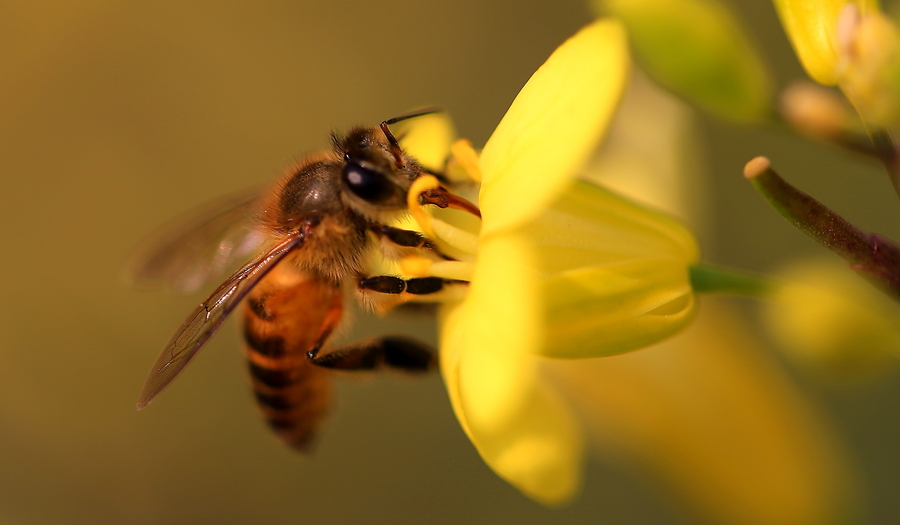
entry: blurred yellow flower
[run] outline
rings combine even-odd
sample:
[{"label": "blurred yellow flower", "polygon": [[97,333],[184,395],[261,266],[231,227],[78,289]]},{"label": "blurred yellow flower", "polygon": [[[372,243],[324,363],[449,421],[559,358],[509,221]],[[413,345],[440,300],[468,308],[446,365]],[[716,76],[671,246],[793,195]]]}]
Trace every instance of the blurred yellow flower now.
[{"label": "blurred yellow flower", "polygon": [[[457,418],[485,461],[500,475],[528,495],[549,505],[569,499],[579,486],[583,455],[579,428],[559,394],[539,379],[539,356],[590,358],[635,350],[664,339],[690,322],[696,305],[687,269],[698,260],[698,250],[692,235],[673,218],[645,208],[576,177],[608,127],[625,85],[628,69],[627,40],[621,24],[613,20],[599,20],[562,45],[525,85],[479,156],[463,144],[453,148],[458,165],[470,164],[470,175],[482,181],[478,198],[483,220],[468,223],[447,214],[426,215],[415,205],[417,193],[436,183],[423,176],[411,190],[414,213],[422,227],[459,260],[427,265],[427,275],[470,281],[466,294],[443,304],[441,312],[441,368]],[[477,166],[466,160],[478,158]]]},{"label": "blurred yellow flower", "polygon": [[801,0],[774,0],[784,27],[800,60],[810,77],[822,84],[839,86],[858,111],[863,120],[881,126],[894,127],[900,117],[900,103],[897,95],[900,90],[900,33],[895,23],[880,11],[877,0],[833,0],[823,1]]},{"label": "blurred yellow flower", "polygon": [[706,298],[700,313],[690,328],[659,345],[620,356],[586,361],[576,368],[565,362],[546,360],[543,367],[577,405],[579,415],[602,455],[620,465],[634,466],[660,480],[685,508],[704,518],[698,522],[726,525],[827,525],[852,522],[859,511],[854,477],[843,450],[829,427],[743,322],[723,298]]},{"label": "blurred yellow flower", "polygon": [[811,78],[822,84],[833,85],[839,83],[839,57],[840,53],[839,18],[851,6],[855,6],[861,16],[865,16],[878,9],[878,0],[773,0],[786,32],[802,64]]},{"label": "blurred yellow flower", "polygon": [[796,261],[782,268],[779,273],[786,281],[772,301],[763,304],[764,320],[787,355],[829,379],[842,381],[866,379],[895,366],[900,352],[900,329],[897,322],[900,317],[900,307],[881,292],[859,277],[848,271],[845,263],[835,259],[811,259]]},{"label": "blurred yellow flower", "polygon": [[841,89],[854,104],[865,121],[885,126],[896,126],[900,117],[900,32],[895,24],[882,13],[877,11],[853,21],[853,26],[848,28],[841,72]]}]

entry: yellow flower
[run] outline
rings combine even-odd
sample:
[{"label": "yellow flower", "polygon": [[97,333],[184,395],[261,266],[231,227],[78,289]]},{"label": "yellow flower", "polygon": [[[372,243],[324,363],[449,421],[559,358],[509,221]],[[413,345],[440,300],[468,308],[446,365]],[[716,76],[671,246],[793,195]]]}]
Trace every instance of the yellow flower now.
[{"label": "yellow flower", "polygon": [[854,25],[847,30],[847,38],[841,72],[841,89],[854,104],[865,121],[890,126],[896,126],[900,117],[900,32],[894,23],[883,14],[877,11],[853,21]]},{"label": "yellow flower", "polygon": [[774,300],[765,304],[764,317],[772,333],[788,355],[829,379],[846,381],[865,379],[896,366],[897,358],[900,354],[900,328],[896,325],[900,314],[900,307],[869,283],[847,270],[845,263],[828,259],[797,260],[779,271],[788,283],[781,287]]},{"label": "yellow flower", "polygon": [[[539,357],[590,358],[635,350],[663,339],[685,327],[696,308],[688,271],[699,255],[692,235],[671,217],[648,210],[576,177],[608,127],[624,87],[628,71],[627,36],[617,20],[599,20],[562,45],[526,84],[485,146],[472,174],[482,182],[478,196],[483,222],[468,225],[439,213],[434,219],[413,208],[426,231],[459,260],[431,264],[426,274],[470,281],[464,296],[444,303],[441,310],[441,368],[454,411],[482,458],[501,476],[528,495],[549,505],[570,499],[579,485],[583,452],[579,427],[556,391],[539,379]],[[460,165],[475,152],[462,146],[456,150]],[[411,191],[414,196],[429,184],[423,177]]]},{"label": "yellow flower", "polygon": [[900,90],[900,32],[893,21],[880,11],[877,0],[774,0],[784,27],[802,64],[811,78],[824,85],[837,85],[854,105],[864,122],[890,127],[896,126],[900,113],[900,103],[897,95]]},{"label": "yellow flower", "polygon": [[[541,370],[568,396],[587,432],[591,448],[618,467],[635,467],[667,489],[687,511],[695,513],[683,521],[738,525],[827,525],[857,511],[845,457],[829,429],[767,351],[724,298],[704,297],[696,319],[682,332],[653,347],[611,358],[584,360],[541,360]],[[703,188],[708,184],[697,164],[696,134],[688,107],[639,78],[632,79],[600,159],[586,174],[632,197],[685,217],[697,232],[705,217],[695,215],[705,200]]]},{"label": "yellow flower", "polygon": [[855,7],[860,15],[865,16],[878,9],[877,0],[774,0],[774,4],[797,55],[810,77],[822,84],[833,85],[838,83],[841,41],[839,34],[839,17]]}]

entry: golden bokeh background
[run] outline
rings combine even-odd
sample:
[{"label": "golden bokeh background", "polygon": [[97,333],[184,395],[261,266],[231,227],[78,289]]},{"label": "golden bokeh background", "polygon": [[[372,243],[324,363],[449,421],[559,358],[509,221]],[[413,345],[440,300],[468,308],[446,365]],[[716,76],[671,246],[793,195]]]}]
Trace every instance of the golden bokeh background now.
[{"label": "golden bokeh background", "polygon": [[[551,511],[523,497],[485,467],[454,419],[438,375],[419,380],[387,375],[340,383],[337,408],[313,456],[300,458],[275,441],[259,419],[251,397],[235,326],[229,323],[171,388],[143,413],[134,412],[136,397],[162,342],[201,298],[137,291],[124,285],[120,272],[131,250],[158,227],[209,199],[271,179],[294,158],[327,145],[328,132],[357,124],[372,124],[422,105],[439,105],[450,111],[462,135],[481,145],[527,78],[557,45],[592,18],[584,3],[480,1],[191,2],[148,4],[97,0],[0,3],[0,230],[5,247],[0,263],[3,286],[0,321],[0,524],[283,523],[607,523],[695,523],[659,485],[605,456],[590,465],[584,495],[570,507]],[[864,228],[900,239],[897,199],[877,167],[782,132],[744,129],[702,118],[699,125],[709,158],[697,162],[711,173],[718,220],[703,244],[709,261],[762,269],[777,263],[787,251],[817,251],[815,246],[779,219],[740,176],[743,163],[766,152],[783,174]],[[900,517],[900,453],[900,380],[889,377],[848,392],[807,383],[811,395],[826,408],[859,463],[874,523],[892,523]],[[733,5],[775,67],[779,81],[802,75],[769,3],[747,1]],[[433,337],[429,322],[413,318],[392,321],[388,328]]]}]

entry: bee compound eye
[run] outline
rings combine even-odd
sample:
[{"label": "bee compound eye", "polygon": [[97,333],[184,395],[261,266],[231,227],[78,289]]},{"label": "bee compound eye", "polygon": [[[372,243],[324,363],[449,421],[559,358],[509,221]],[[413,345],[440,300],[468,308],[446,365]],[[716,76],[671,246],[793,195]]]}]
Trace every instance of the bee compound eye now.
[{"label": "bee compound eye", "polygon": [[343,169],[342,177],[345,184],[352,192],[364,200],[374,204],[385,203],[391,200],[397,193],[399,188],[394,184],[383,174],[375,170],[364,167],[357,163],[348,160]]}]

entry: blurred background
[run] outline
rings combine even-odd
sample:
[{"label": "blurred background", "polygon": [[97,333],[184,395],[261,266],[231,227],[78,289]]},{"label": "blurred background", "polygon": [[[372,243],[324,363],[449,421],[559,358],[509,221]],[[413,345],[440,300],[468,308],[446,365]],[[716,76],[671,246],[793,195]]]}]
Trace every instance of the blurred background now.
[{"label": "blurred background", "polygon": [[[409,378],[388,374],[339,383],[337,405],[312,456],[299,458],[271,436],[253,406],[235,324],[229,322],[177,382],[143,413],[133,410],[141,385],[163,342],[202,297],[138,291],[125,286],[120,275],[128,255],[147,235],[207,200],[273,179],[294,158],[327,146],[328,133],[358,124],[371,125],[415,107],[438,105],[449,110],[461,134],[482,145],[524,82],[556,46],[593,18],[585,3],[482,1],[189,2],[148,4],[93,0],[81,2],[0,2],[0,154],[3,299],[0,308],[0,524],[106,523],[528,523],[682,524],[704,522],[659,482],[612,454],[601,454],[589,465],[583,496],[563,509],[547,509],[519,494],[485,466],[455,421],[439,377]],[[694,138],[704,153],[696,158],[697,171],[711,175],[703,197],[714,196],[702,242],[706,261],[766,271],[790,253],[818,252],[816,245],[786,225],[740,176],[745,161],[766,153],[783,174],[863,228],[899,239],[898,201],[879,167],[778,130],[746,129],[698,115]],[[900,521],[899,378],[892,373],[853,388],[830,388],[786,367],[850,449],[871,524]],[[731,4],[773,65],[778,82],[803,76],[769,2],[736,1]],[[410,332],[434,340],[433,327],[426,319],[407,318],[378,324],[379,330]],[[360,321],[357,334],[374,329],[368,320]]]}]

